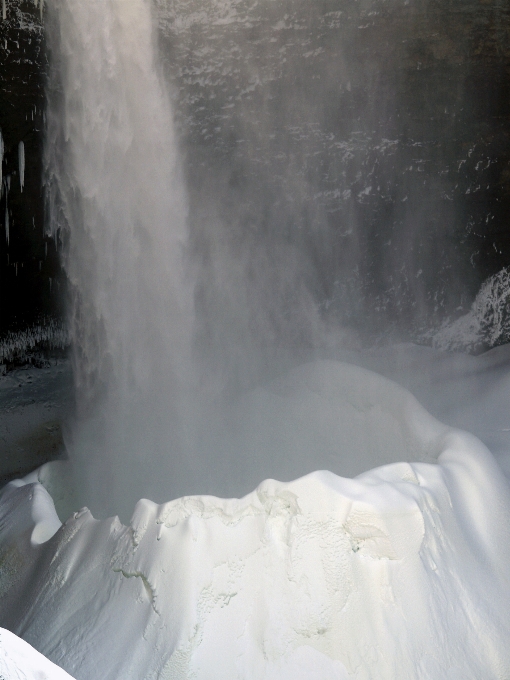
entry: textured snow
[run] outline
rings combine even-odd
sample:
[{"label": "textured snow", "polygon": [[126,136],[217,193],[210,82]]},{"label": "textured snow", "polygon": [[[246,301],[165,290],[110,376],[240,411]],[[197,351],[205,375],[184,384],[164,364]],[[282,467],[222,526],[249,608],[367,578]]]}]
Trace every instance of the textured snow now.
[{"label": "textured snow", "polygon": [[27,643],[9,631],[4,629],[0,628],[0,679],[5,680],[72,680],[71,676],[43,656]]},{"label": "textured snow", "polygon": [[[510,532],[510,489],[491,453],[474,436],[442,425],[425,412],[408,392],[397,388],[400,400],[380,389],[382,379],[368,371],[349,367],[359,384],[351,405],[384,410],[402,429],[403,437],[438,463],[404,462],[381,466],[350,480],[322,470],[288,483],[266,480],[244,498],[185,497],[160,505],[141,499],[127,527],[114,518],[98,521],[85,508],[60,524],[46,488],[28,478],[6,486],[0,501],[0,624],[17,633],[79,680],[156,678],[317,680],[502,679],[509,676]],[[347,408],[340,385],[336,396],[330,387],[329,398],[342,419]]]}]

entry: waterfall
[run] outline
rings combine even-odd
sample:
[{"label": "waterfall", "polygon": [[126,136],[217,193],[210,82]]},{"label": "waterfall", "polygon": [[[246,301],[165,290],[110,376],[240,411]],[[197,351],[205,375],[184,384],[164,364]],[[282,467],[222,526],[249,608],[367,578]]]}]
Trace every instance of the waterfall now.
[{"label": "waterfall", "polygon": [[191,284],[185,280],[184,261],[186,245],[186,198],[181,177],[169,95],[158,70],[150,1],[143,0],[54,0],[48,7],[47,34],[50,51],[45,157],[49,231],[58,241],[70,288],[69,312],[77,401],[77,420],[68,437],[68,449],[87,488],[87,500],[99,513],[119,508],[132,489],[133,499],[149,492],[158,496],[157,479],[169,475],[174,451],[183,451],[185,398],[189,377],[189,353],[192,319]]},{"label": "waterfall", "polygon": [[[236,23],[217,16],[214,2],[181,27],[168,0],[52,0],[47,7],[46,33],[50,59],[45,149],[45,179],[49,230],[58,243],[69,284],[69,319],[76,386],[76,419],[65,438],[88,504],[95,514],[130,511],[142,495],[159,503],[186,494],[243,495],[266,476],[289,480],[321,466],[343,474],[336,442],[318,431],[299,439],[258,393],[244,399],[239,394],[315,358],[339,358],[345,350],[377,335],[386,320],[404,319],[410,329],[451,288],[440,264],[452,243],[438,218],[450,202],[442,188],[453,181],[438,179],[437,164],[423,175],[427,151],[420,152],[420,172],[412,170],[418,146],[402,132],[393,113],[401,106],[384,71],[372,82],[370,62],[353,48],[364,8],[341,24],[325,7],[311,14],[301,2],[302,22],[286,25],[286,5],[247,9]],[[162,63],[179,90],[178,111],[185,154],[181,155]],[[430,262],[438,271],[437,299],[422,275]],[[303,26],[321,43],[323,23],[328,35],[325,46],[309,52]],[[258,54],[251,21],[259,21],[267,49]],[[158,44],[151,10],[154,3],[159,12]],[[421,239],[431,210],[434,230]],[[202,76],[218,68],[219,80]],[[428,148],[429,130],[418,147]],[[244,54],[238,73],[236,54]],[[302,71],[304,79],[296,90],[296,79]],[[359,453],[345,450],[350,461]],[[206,52],[195,48],[203,39]],[[264,427],[275,434],[265,439]]]}]

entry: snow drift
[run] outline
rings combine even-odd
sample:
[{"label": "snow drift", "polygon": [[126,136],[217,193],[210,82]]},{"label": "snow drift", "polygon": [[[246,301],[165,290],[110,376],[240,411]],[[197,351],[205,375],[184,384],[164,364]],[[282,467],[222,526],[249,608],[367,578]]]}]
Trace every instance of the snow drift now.
[{"label": "snow drift", "polygon": [[7,680],[72,680],[71,676],[47,659],[27,643],[6,629],[0,629],[0,678]]},{"label": "snow drift", "polygon": [[[6,486],[0,501],[0,624],[17,633],[79,680],[108,679],[299,680],[469,680],[500,680],[509,676],[510,596],[510,489],[489,451],[474,436],[443,426],[424,411],[409,393],[394,386],[408,400],[393,398],[390,381],[384,381],[388,393],[372,388],[383,379],[365,370],[347,367],[360,378],[353,404],[393,410],[393,422],[401,424],[402,440],[415,443],[414,462],[391,463],[349,479],[321,470],[289,483],[267,480],[244,498],[227,500],[208,496],[185,497],[160,505],[141,499],[127,527],[116,518],[98,521],[85,508],[60,524],[50,497],[41,484],[20,481]],[[438,458],[436,463],[415,462],[418,455]],[[342,418],[342,400],[329,396]],[[389,444],[381,427],[381,444]]]}]

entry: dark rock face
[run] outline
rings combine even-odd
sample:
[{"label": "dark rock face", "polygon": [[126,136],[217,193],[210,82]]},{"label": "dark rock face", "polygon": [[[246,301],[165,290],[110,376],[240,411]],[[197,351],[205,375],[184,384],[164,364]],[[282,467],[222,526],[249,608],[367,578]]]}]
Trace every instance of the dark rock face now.
[{"label": "dark rock face", "polygon": [[[38,321],[43,317],[58,315],[60,309],[58,290],[61,285],[61,275],[54,242],[44,236],[44,209],[42,179],[42,156],[45,58],[40,10],[32,1],[6,0],[6,18],[0,22],[0,126],[4,147],[2,170],[3,179],[0,206],[0,333],[19,330]],[[19,149],[23,143],[25,163],[23,188],[21,184]]]},{"label": "dark rock face", "polygon": [[[272,305],[281,296],[280,311],[292,309],[292,292],[274,272],[298,268],[291,276],[293,288],[300,280],[333,320],[374,331],[396,326],[405,334],[467,308],[483,280],[509,262],[508,222],[510,178],[510,6],[500,0],[369,0],[250,2],[242,0],[225,3],[157,0],[164,56],[175,87],[178,117],[183,133],[191,198],[192,230],[204,273],[199,299],[210,305],[211,266],[216,238],[229,243],[229,258],[240,258],[248,272],[270,271]],[[215,233],[211,235],[210,216],[216,217]]]},{"label": "dark rock face", "polygon": [[[173,92],[188,181],[193,254],[200,266],[196,298],[205,336],[212,332],[211,315],[235,324],[239,306],[246,306],[246,324],[266,324],[268,337],[304,343],[309,336],[302,307],[304,290],[311,305],[318,302],[326,319],[371,332],[397,327],[400,336],[467,309],[483,280],[509,263],[510,161],[510,7],[505,0],[298,0],[262,1],[156,0],[161,51]],[[53,242],[45,238],[41,168],[45,59],[39,9],[31,2],[6,0],[6,20],[0,22],[0,124],[5,145],[0,222],[0,331],[33,321],[39,314],[58,314],[63,283]],[[218,309],[222,286],[237,291],[235,304]],[[18,144],[24,142],[26,162],[24,189],[20,191]],[[218,262],[237,264],[218,274]],[[9,243],[5,231],[6,204],[9,217]]]}]

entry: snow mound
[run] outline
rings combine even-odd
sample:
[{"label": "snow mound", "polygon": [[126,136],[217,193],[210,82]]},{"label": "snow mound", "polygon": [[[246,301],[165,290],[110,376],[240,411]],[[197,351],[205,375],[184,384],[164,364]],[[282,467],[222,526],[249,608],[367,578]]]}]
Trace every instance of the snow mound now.
[{"label": "snow mound", "polygon": [[272,381],[224,403],[222,399],[206,403],[204,408],[197,409],[188,427],[190,449],[172,448],[167,442],[161,451],[153,449],[149,440],[144,455],[137,449],[135,458],[129,454],[129,442],[123,447],[133,431],[133,424],[126,424],[108,454],[96,446],[94,435],[99,425],[93,422],[92,436],[80,443],[80,459],[86,491],[75,508],[86,504],[99,518],[118,513],[127,523],[138,499],[145,496],[159,503],[185,495],[213,495],[223,497],[240,497],[252,490],[266,477],[287,481],[302,477],[318,469],[327,469],[343,477],[352,477],[378,466],[399,462],[435,462],[441,450],[437,443],[448,427],[434,419],[409,392],[394,382],[365,369],[333,360],[318,360],[296,367]]},{"label": "snow mound", "polygon": [[510,489],[489,451],[473,436],[450,429],[437,435],[438,464],[396,462],[348,480],[322,470],[287,484],[268,479],[242,499],[188,496],[162,505],[140,500],[128,527],[115,518],[98,521],[84,508],[58,528],[50,497],[40,484],[8,484],[0,500],[0,624],[16,632],[79,680],[197,679],[202,680],[493,680],[510,677],[510,572]]},{"label": "snow mound", "polygon": [[9,631],[4,629],[0,628],[0,678],[7,680],[72,680],[71,676],[47,659],[27,643]]}]

